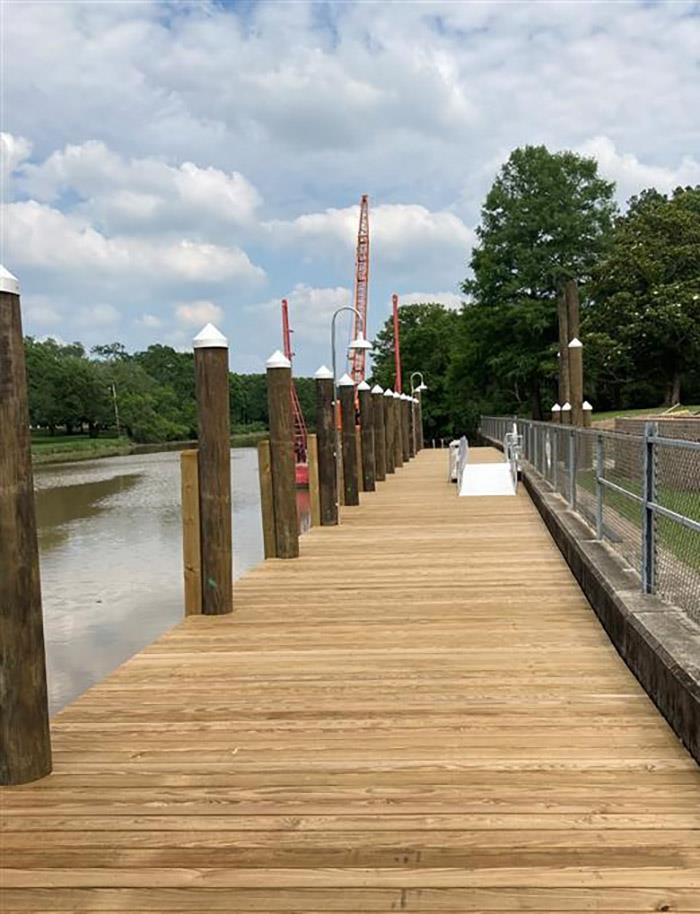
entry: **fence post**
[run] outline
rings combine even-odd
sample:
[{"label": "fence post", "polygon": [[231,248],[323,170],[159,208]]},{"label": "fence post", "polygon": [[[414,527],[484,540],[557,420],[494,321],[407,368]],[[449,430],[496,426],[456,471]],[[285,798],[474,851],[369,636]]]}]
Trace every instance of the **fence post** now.
[{"label": "fence post", "polygon": [[385,411],[383,397],[383,389],[377,384],[371,389],[372,401],[372,408],[374,436],[375,476],[376,481],[384,481],[386,476],[386,449],[384,417]]},{"label": "fence post", "polygon": [[184,591],[185,615],[202,614],[200,522],[198,464],[198,451],[192,449],[180,452],[181,480],[181,503],[183,550]]},{"label": "fence post", "polygon": [[348,506],[359,506],[359,496],[355,415],[355,387],[352,379],[346,372],[338,382],[338,394],[341,412],[343,483],[345,496],[344,503]]},{"label": "fence post", "polygon": [[602,434],[599,433],[596,437],[596,538],[602,542],[604,533],[603,524],[604,498],[604,487],[601,481],[604,477],[604,440]]},{"label": "fence post", "polygon": [[308,484],[309,488],[311,515],[311,526],[320,526],[321,521],[319,481],[318,442],[316,433],[308,433],[307,438]]},{"label": "fence post", "polygon": [[316,426],[318,453],[318,464],[320,507],[320,525],[338,525],[338,483],[335,448],[336,428],[335,430],[334,383],[332,372],[324,365],[314,374],[316,391]]},{"label": "fence post", "polygon": [[270,433],[270,449],[275,528],[276,552],[279,559],[297,558],[299,554],[299,536],[297,511],[292,397],[291,362],[279,351],[275,351],[266,363],[267,386]]},{"label": "fence post", "polygon": [[25,359],[21,319],[19,282],[4,267],[0,267],[0,658],[2,662],[0,681],[0,785],[16,785],[36,780],[49,774],[52,768],[38,546],[37,541]]},{"label": "fence post", "polygon": [[373,409],[373,399],[370,386],[364,381],[358,385],[362,445],[361,449],[362,465],[363,490],[367,492],[375,491],[375,455]]},{"label": "fence post", "polygon": [[233,611],[232,572],[231,458],[228,341],[212,324],[207,324],[193,340],[198,421],[198,452],[202,606],[202,614],[225,614]]},{"label": "fence post", "polygon": [[571,428],[569,435],[569,504],[574,511],[576,507],[576,433],[574,428]]},{"label": "fence post", "polygon": [[[385,429],[385,442],[386,474],[395,474],[395,460],[394,427],[393,392],[391,388],[387,388],[384,392],[383,397],[383,409]],[[432,445],[435,446],[434,440]]]},{"label": "fence post", "polygon": [[394,419],[394,439],[393,443],[394,451],[394,459],[395,467],[399,468],[403,467],[403,428],[402,415],[400,406],[401,400],[401,394],[395,391],[393,394],[393,405],[392,407]]},{"label": "fence post", "polygon": [[642,530],[642,589],[644,593],[653,594],[656,588],[655,545],[655,514],[653,508],[649,506],[656,501],[656,484],[654,439],[658,432],[657,422],[646,422],[644,429],[643,481]]}]

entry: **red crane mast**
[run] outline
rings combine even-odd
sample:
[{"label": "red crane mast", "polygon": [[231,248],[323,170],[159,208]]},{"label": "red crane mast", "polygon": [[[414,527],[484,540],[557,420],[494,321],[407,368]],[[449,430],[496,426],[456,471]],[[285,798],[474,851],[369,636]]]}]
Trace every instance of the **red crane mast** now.
[{"label": "red crane mast", "polygon": [[[294,428],[294,447],[297,464],[305,463],[307,458],[307,431],[303,414],[294,383],[292,380],[291,394]],[[284,354],[291,362],[294,356],[291,343],[291,331],[289,323],[288,304],[287,299],[282,299],[282,325]]]},{"label": "red crane mast", "polygon": [[[360,213],[356,254],[356,262],[354,292],[354,306],[359,313],[355,315],[354,328],[354,339],[361,333],[367,337],[368,292],[369,276],[369,212],[368,195],[363,193],[360,203]],[[351,368],[350,373],[356,385],[365,379],[365,370],[366,354],[365,350],[354,350],[351,357]]]}]

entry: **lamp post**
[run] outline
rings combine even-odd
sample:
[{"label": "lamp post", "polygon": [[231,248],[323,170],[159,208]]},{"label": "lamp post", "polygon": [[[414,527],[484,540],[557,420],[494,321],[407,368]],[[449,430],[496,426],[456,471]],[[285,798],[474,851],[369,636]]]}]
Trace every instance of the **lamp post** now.
[{"label": "lamp post", "polygon": [[[344,306],[337,309],[333,314],[331,324],[332,369],[333,377],[333,401],[335,436],[336,488],[337,509],[339,505],[339,487],[341,475],[340,471],[341,451],[341,445],[337,417],[338,403],[337,380],[336,335],[336,324],[338,315],[346,311],[354,313],[362,323],[362,317],[359,311],[352,306]],[[357,337],[349,345],[348,350],[363,350],[368,351],[372,350],[372,345],[364,336],[364,329],[361,325]]]},{"label": "lamp post", "polygon": [[[415,371],[410,374],[411,396],[415,398],[415,404],[417,408],[414,413],[414,449],[416,453],[423,448],[422,400],[422,392],[429,389],[424,382],[424,377],[422,371]],[[420,376],[420,382],[417,388],[414,384],[414,376]]]}]

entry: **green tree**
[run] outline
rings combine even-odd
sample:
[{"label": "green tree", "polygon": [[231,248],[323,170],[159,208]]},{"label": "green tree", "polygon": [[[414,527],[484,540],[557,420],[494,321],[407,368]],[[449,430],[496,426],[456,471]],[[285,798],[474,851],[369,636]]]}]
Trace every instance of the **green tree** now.
[{"label": "green tree", "polygon": [[592,362],[599,386],[606,396],[627,405],[648,406],[655,393],[667,405],[680,402],[684,385],[700,361],[700,186],[676,189],[669,197],[650,189],[631,199],[626,213],[616,221],[612,245],[595,270],[591,287],[592,300],[584,326],[600,352]]},{"label": "green tree", "polygon": [[462,288],[470,300],[463,310],[460,331],[461,352],[451,376],[466,396],[487,399],[496,395],[496,401],[516,410],[529,401],[533,415],[540,418],[543,380],[555,374],[556,302],[564,283],[571,278],[586,284],[596,261],[608,246],[615,209],[613,199],[614,185],[598,176],[596,161],[568,151],[551,153],[543,146],[528,146],[514,150],[493,183],[484,203],[471,260],[472,276],[465,280]]},{"label": "green tree", "polygon": [[[447,436],[459,431],[455,426],[447,375],[455,331],[458,323],[458,313],[438,303],[427,302],[399,307],[399,324],[403,385],[404,392],[410,392],[410,376],[413,371],[421,371],[428,389],[422,399],[424,430],[426,438]],[[376,336],[372,353],[373,367],[372,373],[373,381],[386,388],[395,386],[395,373],[393,319],[389,318]]]}]

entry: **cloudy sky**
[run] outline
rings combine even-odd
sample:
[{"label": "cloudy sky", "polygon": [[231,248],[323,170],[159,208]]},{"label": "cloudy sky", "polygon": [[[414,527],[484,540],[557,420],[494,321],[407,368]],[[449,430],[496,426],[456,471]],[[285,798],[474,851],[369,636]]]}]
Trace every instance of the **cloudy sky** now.
[{"label": "cloudy sky", "polygon": [[350,302],[359,196],[370,194],[371,245],[370,334],[386,319],[393,290],[405,301],[433,299],[456,305],[484,193],[510,149],[529,142],[579,150],[597,158],[604,176],[617,180],[620,201],[648,185],[665,190],[700,181],[700,4],[696,2],[363,3],[251,2],[2,2],[3,169],[2,262],[22,280],[26,332],[94,343],[118,339],[135,348],[158,341],[184,347],[205,321],[213,319],[230,338],[232,367],[241,371],[256,371],[280,341],[279,298],[289,297],[300,374],[329,359],[329,318],[334,308]]}]

